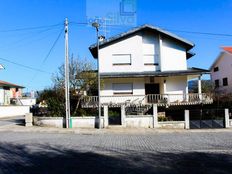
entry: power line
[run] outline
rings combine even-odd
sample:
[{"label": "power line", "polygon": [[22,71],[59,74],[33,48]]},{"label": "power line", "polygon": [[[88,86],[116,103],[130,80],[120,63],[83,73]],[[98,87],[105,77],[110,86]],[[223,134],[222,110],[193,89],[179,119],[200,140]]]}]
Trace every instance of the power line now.
[{"label": "power line", "polygon": [[188,31],[180,30],[166,29],[167,30],[177,32],[187,33],[194,34],[207,35],[216,36],[231,37],[232,37],[232,34],[218,33],[203,32],[193,31]]},{"label": "power line", "polygon": [[[161,27],[160,28],[162,29],[175,32],[187,33],[192,34],[205,35],[216,36],[231,37],[232,37],[232,34],[222,33],[218,33],[206,32],[194,31],[178,30],[169,28]],[[109,24],[105,24],[105,26],[107,26],[111,28],[120,30],[126,27],[123,25],[117,25]],[[82,25],[89,25],[89,23],[85,22],[76,22],[72,21],[71,24]]]},{"label": "power line", "polygon": [[[42,62],[40,66],[40,69],[46,61],[50,55],[52,51],[56,45],[58,41],[60,38],[60,37],[64,30],[64,28],[63,26],[60,32],[55,40],[52,45],[45,57]],[[36,77],[38,73],[37,71],[33,76],[31,81],[30,82],[34,81],[34,80]]]},{"label": "power line", "polygon": [[57,24],[42,26],[28,27],[22,28],[11,29],[5,30],[0,30],[0,32],[15,32],[22,31],[35,30],[45,28],[49,28],[57,26],[60,26],[64,24],[62,23],[63,24],[59,23]]},{"label": "power line", "polygon": [[63,26],[58,36],[52,45],[52,46],[47,54],[42,62],[42,65],[41,66],[45,63],[47,59],[50,55],[52,51],[57,43],[60,37],[64,30]]},{"label": "power line", "polygon": [[[34,34],[36,34],[36,36],[38,36],[46,32],[47,33],[49,31],[59,29],[56,27],[52,27],[54,28],[49,28],[38,31],[36,33],[29,33],[24,37],[20,38],[20,39],[13,42],[3,43],[5,44],[0,45],[1,50],[3,47],[3,49],[5,48],[9,48],[9,45],[19,45],[23,43],[23,42],[32,38],[35,38],[35,35]],[[28,43],[34,42],[42,39],[35,39],[31,41]]]},{"label": "power line", "polygon": [[43,73],[52,74],[52,73],[39,69],[26,65],[21,64],[7,59],[0,57],[0,59],[4,61],[18,66],[28,69],[35,71],[42,72]]}]

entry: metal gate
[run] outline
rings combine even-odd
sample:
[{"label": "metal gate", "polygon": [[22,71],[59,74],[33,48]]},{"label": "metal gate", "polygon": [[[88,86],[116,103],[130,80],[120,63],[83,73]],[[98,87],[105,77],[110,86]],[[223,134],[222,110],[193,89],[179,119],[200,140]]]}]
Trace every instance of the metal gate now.
[{"label": "metal gate", "polygon": [[225,111],[222,109],[203,109],[199,110],[190,110],[190,129],[196,129],[219,128],[225,128]]},{"label": "metal gate", "polygon": [[120,108],[109,108],[108,117],[109,125],[121,125],[121,112]]}]

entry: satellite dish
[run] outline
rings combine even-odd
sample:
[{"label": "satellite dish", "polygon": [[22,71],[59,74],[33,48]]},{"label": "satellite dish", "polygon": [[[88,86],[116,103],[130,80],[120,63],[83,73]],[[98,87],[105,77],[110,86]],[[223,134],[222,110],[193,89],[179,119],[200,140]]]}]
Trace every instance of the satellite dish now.
[{"label": "satellite dish", "polygon": [[5,69],[3,65],[1,63],[0,65],[0,69]]}]

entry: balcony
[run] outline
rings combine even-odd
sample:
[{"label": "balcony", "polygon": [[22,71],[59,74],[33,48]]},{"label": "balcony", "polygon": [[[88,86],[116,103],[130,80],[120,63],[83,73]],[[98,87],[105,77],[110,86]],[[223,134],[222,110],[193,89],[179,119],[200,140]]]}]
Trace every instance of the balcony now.
[{"label": "balcony", "polygon": [[[159,94],[139,95],[123,95],[105,96],[101,96],[101,105],[106,105],[114,107],[118,107],[122,105],[140,105],[157,104],[158,106],[185,105],[190,105],[205,104],[209,104],[213,103],[213,100],[211,96],[207,94],[201,93],[203,94],[194,93],[190,93],[192,94]],[[98,96],[83,96],[82,101],[81,99],[81,104],[83,108],[98,107]]]}]

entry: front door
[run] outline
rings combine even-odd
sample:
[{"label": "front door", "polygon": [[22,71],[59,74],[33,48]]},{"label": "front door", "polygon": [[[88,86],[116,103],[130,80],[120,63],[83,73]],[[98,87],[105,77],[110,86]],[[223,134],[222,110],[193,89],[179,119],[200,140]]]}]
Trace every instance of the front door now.
[{"label": "front door", "polygon": [[145,84],[145,95],[152,94],[160,94],[160,89],[159,84]]}]

